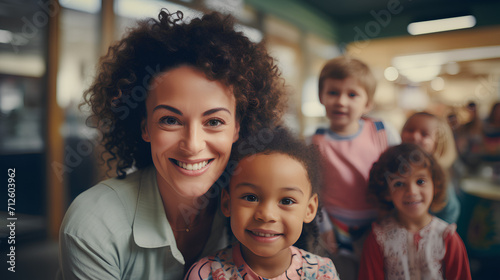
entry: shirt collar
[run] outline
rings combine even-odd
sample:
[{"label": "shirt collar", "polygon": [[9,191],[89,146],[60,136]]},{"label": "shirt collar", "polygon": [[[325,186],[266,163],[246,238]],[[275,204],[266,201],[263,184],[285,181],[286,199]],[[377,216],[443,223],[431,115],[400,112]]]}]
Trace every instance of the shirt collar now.
[{"label": "shirt collar", "polygon": [[356,138],[362,132],[365,121],[364,119],[361,119],[358,121],[359,125],[358,131],[351,135],[340,135],[333,131],[329,128],[328,131],[327,135],[331,138],[337,140],[351,140]]},{"label": "shirt collar", "polygon": [[140,182],[137,205],[133,223],[133,234],[135,243],[139,246],[145,248],[155,248],[169,246],[176,248],[176,244],[174,235],[165,213],[162,200],[159,191],[156,178],[156,171],[153,165],[143,171]]},{"label": "shirt collar", "polygon": [[[156,170],[153,166],[144,169],[142,174],[139,187],[137,205],[133,223],[133,237],[135,242],[139,247],[146,248],[157,248],[169,246],[173,257],[183,264],[185,263],[182,253],[178,250],[173,231],[167,219],[157,183]],[[209,235],[209,239],[203,250],[203,255],[207,255],[227,246],[228,239],[226,225],[227,218],[222,213],[219,206],[215,215]]]}]

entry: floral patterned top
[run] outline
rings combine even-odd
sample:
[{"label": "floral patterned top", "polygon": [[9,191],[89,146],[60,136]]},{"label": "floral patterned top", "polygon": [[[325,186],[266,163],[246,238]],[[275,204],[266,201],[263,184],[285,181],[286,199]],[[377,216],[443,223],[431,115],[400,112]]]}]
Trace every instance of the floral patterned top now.
[{"label": "floral patterned top", "polygon": [[[203,258],[192,266],[186,275],[185,280],[212,280],[210,279],[219,280],[227,279],[236,280],[242,279],[247,280],[267,280],[256,274],[245,262],[241,254],[239,243],[218,252],[213,256]],[[337,272],[333,263],[330,259],[321,257],[310,253],[301,249],[291,246],[292,256],[292,260],[288,269],[283,274],[271,279],[274,280],[303,279],[339,279]]]}]

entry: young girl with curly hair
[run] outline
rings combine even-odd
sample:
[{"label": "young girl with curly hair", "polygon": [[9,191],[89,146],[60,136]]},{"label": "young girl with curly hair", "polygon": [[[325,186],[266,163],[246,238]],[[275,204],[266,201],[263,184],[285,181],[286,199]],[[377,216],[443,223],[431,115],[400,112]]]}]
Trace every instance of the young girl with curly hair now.
[{"label": "young girl with curly hair", "polygon": [[429,213],[429,209],[437,206],[443,203],[446,195],[443,171],[435,159],[416,144],[406,143],[390,148],[384,152],[370,170],[369,185],[369,191],[377,198],[382,209],[391,211],[389,215],[377,222],[373,223],[371,231],[364,244],[363,251],[358,279],[368,280],[375,279],[471,279],[469,264],[466,250],[462,240],[456,232],[456,225],[447,223]]},{"label": "young girl with curly hair", "polygon": [[[231,229],[238,242],[212,256],[203,258],[192,267],[186,276],[186,280],[217,279],[338,279],[335,267],[330,259],[317,256],[304,250],[293,246],[301,235],[304,225],[315,227],[316,223],[311,223],[315,218],[319,203],[318,192],[320,185],[320,155],[316,148],[297,139],[283,127],[270,132],[266,142],[258,149],[238,152],[235,159],[238,163],[235,169],[228,188],[223,190],[222,203],[222,212],[230,219]],[[317,230],[312,229],[312,236],[318,237]]]},{"label": "young girl with curly hair", "polygon": [[185,273],[195,261],[228,246],[226,220],[219,208],[219,192],[226,184],[224,173],[232,150],[259,144],[244,139],[255,139],[265,129],[279,124],[284,110],[284,92],[279,70],[262,43],[256,44],[234,29],[234,18],[214,12],[185,23],[182,12],[170,13],[163,9],[157,18],[141,21],[101,59],[96,79],[83,96],[92,113],[88,121],[100,131],[104,148],[110,156],[106,163],[116,165],[117,177],[102,182],[81,194],[73,201],[66,214],[60,230],[61,270],[64,279],[182,279]]}]

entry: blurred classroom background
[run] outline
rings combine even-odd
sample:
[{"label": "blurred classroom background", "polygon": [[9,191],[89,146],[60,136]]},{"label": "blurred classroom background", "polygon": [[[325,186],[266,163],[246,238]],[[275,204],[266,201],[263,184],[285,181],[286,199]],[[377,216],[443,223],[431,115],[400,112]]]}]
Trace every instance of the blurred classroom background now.
[{"label": "blurred classroom background", "polygon": [[[0,170],[3,174],[0,195],[0,279],[54,279],[57,270],[58,230],[67,207],[78,194],[111,174],[99,165],[99,147],[96,140],[97,133],[85,125],[86,113],[77,109],[84,91],[93,79],[98,58],[140,18],[156,17],[161,7],[172,11],[181,10],[187,18],[214,10],[233,14],[238,22],[237,27],[255,42],[264,41],[271,53],[277,60],[286,82],[290,96],[286,122],[294,131],[303,136],[311,135],[318,126],[327,125],[324,110],[317,97],[317,82],[320,69],[327,60],[342,54],[348,54],[361,59],[371,66],[379,82],[375,98],[375,107],[370,115],[382,119],[400,129],[408,116],[417,111],[427,111],[448,119],[453,128],[473,126],[462,144],[462,159],[456,162],[454,178],[462,201],[462,213],[458,223],[458,231],[467,247],[474,279],[494,279],[494,269],[500,261],[500,124],[484,125],[495,103],[500,101],[500,4],[498,0],[461,1],[457,0],[360,0],[354,1],[296,0],[0,0]],[[8,169],[15,169],[15,207],[16,274],[7,271],[8,238],[12,234],[8,226]]]}]

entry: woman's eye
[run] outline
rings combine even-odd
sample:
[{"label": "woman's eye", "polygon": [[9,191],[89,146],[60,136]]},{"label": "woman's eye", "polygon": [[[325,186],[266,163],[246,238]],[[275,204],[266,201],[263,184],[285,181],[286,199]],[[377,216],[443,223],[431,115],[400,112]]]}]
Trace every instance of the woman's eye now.
[{"label": "woman's eye", "polygon": [[254,195],[246,195],[242,197],[242,199],[250,202],[254,202],[257,201],[257,197]]},{"label": "woman's eye", "polygon": [[425,184],[425,180],[423,179],[418,179],[417,182],[418,185],[422,185]]},{"label": "woman's eye", "polygon": [[175,117],[165,116],[167,117],[163,117],[160,119],[160,123],[168,125],[175,125],[179,124],[179,122]]},{"label": "woman's eye", "polygon": [[286,205],[291,205],[295,203],[295,201],[293,199],[289,198],[285,198],[281,200],[281,204]]},{"label": "woman's eye", "polygon": [[213,127],[217,127],[225,123],[222,120],[218,119],[210,119],[207,123],[207,125]]}]

